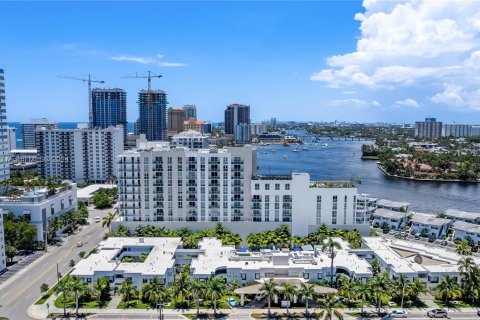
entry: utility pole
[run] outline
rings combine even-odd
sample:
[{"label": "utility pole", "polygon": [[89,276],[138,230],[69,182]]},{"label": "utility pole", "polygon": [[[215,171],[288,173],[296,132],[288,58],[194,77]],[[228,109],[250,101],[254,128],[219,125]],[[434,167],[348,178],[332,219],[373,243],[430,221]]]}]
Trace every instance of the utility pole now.
[{"label": "utility pole", "polygon": [[71,77],[67,76],[59,76],[59,78],[74,80],[79,80],[85,82],[83,83],[87,82],[88,86],[89,116],[89,126],[93,125],[93,114],[91,92],[92,83],[100,83],[102,84],[106,82],[102,80],[92,80],[92,78],[90,74],[88,74],[88,78]]}]

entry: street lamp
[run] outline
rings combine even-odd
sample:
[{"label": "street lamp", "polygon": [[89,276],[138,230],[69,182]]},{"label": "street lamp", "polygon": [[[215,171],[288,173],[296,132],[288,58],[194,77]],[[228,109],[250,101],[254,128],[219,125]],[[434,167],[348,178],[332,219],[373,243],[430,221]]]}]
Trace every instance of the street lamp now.
[{"label": "street lamp", "polygon": [[163,303],[157,303],[158,315],[158,319],[160,320],[164,320],[163,309],[162,309],[164,305]]}]

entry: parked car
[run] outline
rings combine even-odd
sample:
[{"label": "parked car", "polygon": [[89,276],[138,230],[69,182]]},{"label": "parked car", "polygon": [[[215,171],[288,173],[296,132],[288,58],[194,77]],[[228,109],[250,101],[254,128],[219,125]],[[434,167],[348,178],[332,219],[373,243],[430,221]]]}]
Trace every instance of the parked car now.
[{"label": "parked car", "polygon": [[237,307],[238,305],[238,304],[235,299],[230,297],[231,298],[227,298],[227,302],[233,309],[233,307]]},{"label": "parked car", "polygon": [[433,309],[427,312],[427,316],[431,318],[447,318],[448,316],[447,311],[444,309]]},{"label": "parked car", "polygon": [[402,310],[398,309],[400,310],[394,310],[389,313],[390,317],[393,318],[406,318],[408,317],[408,313],[406,311]]},{"label": "parked car", "polygon": [[77,242],[76,246],[78,247],[82,247],[83,246],[83,242],[79,241],[81,242]]},{"label": "parked car", "polygon": [[100,217],[98,216],[97,215],[94,219],[95,223],[99,223],[100,221]]}]

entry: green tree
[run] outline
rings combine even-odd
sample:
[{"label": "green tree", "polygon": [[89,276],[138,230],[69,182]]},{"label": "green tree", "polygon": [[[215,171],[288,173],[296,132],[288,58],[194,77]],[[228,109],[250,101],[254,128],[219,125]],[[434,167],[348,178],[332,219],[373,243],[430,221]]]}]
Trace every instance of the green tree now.
[{"label": "green tree", "polygon": [[462,293],[459,285],[456,280],[452,277],[448,275],[447,275],[440,280],[439,284],[435,287],[435,291],[438,297],[445,301],[448,305],[451,299],[454,299],[461,296]]},{"label": "green tree", "polygon": [[361,315],[363,315],[364,311],[364,307],[365,301],[367,301],[370,297],[370,292],[371,290],[368,283],[367,282],[357,281],[355,286],[353,290],[355,298],[360,300],[361,304]]},{"label": "green tree", "polygon": [[132,278],[126,278],[123,282],[119,290],[122,298],[125,302],[125,306],[128,308],[129,307],[130,299],[133,298],[137,298],[138,296],[138,291],[131,279]]},{"label": "green tree", "polygon": [[391,299],[392,284],[387,271],[383,271],[372,279],[370,282],[370,287],[372,291],[371,295],[376,303],[377,305],[377,313],[380,313],[381,306],[383,301],[387,301]]},{"label": "green tree", "polygon": [[100,190],[96,192],[93,197],[93,203],[96,207],[101,208],[105,208],[110,207],[112,203],[112,199],[104,192],[101,192]]},{"label": "green tree", "polygon": [[325,310],[325,320],[333,320],[335,316],[338,320],[342,320],[344,319],[343,315],[339,310],[335,309],[335,298],[333,294],[329,294],[323,301],[323,305]]},{"label": "green tree", "polygon": [[409,286],[410,287],[408,293],[410,301],[411,300],[413,300],[418,301],[421,294],[425,294],[429,292],[428,288],[425,282],[423,281],[419,278],[414,278],[411,282]]},{"label": "green tree", "polygon": [[190,286],[190,276],[188,272],[185,271],[179,274],[175,279],[172,288],[172,293],[175,300],[175,303],[177,303],[179,297],[182,297],[183,301],[185,301],[185,297],[188,295]]},{"label": "green tree", "polygon": [[221,278],[215,277],[211,277],[208,282],[207,285],[207,289],[206,296],[212,301],[214,310],[214,315],[216,318],[217,312],[217,300],[221,298],[223,294],[223,293],[226,289],[226,286]]},{"label": "green tree", "polygon": [[472,305],[474,305],[475,297],[475,292],[474,288],[479,285],[479,269],[472,257],[463,257],[459,262],[459,268],[460,274],[462,278],[462,283],[463,295],[466,297],[470,297],[472,301]]},{"label": "green tree", "polygon": [[142,288],[142,299],[147,302],[151,303],[155,303],[157,305],[163,302],[167,296],[167,291],[165,287],[161,282],[159,278],[151,278]]},{"label": "green tree", "polygon": [[314,284],[310,284],[302,283],[299,292],[301,298],[305,303],[306,307],[305,312],[306,316],[308,316],[309,300],[313,300],[315,298],[316,294],[315,290],[315,286]]},{"label": "green tree", "polygon": [[329,253],[331,261],[330,276],[330,286],[333,287],[334,281],[333,283],[334,273],[334,259],[336,254],[335,249],[341,249],[341,245],[331,237],[330,237],[323,243],[322,247],[322,251],[325,251]]},{"label": "green tree", "polygon": [[[295,287],[291,284],[287,283],[283,283],[281,287],[281,292],[284,300],[285,299],[287,301],[292,302],[297,294],[297,291]],[[287,305],[287,315],[290,315],[289,308]]]},{"label": "green tree", "polygon": [[115,219],[116,215],[115,213],[108,213],[107,216],[103,217],[102,222],[102,228],[106,226],[107,227],[109,228],[109,231],[111,231],[111,224],[114,219]]},{"label": "green tree", "polygon": [[46,283],[42,283],[40,287],[40,291],[42,295],[46,293],[46,291],[47,293],[49,289],[49,285]]},{"label": "green tree", "polygon": [[18,254],[18,251],[14,246],[8,245],[5,248],[5,254],[9,262],[13,262],[14,257]]},{"label": "green tree", "polygon": [[473,254],[472,253],[471,248],[468,241],[466,240],[462,240],[458,242],[456,246],[456,252],[461,255],[465,256]]},{"label": "green tree", "polygon": [[197,278],[196,278],[191,282],[190,289],[190,290],[196,300],[197,314],[197,318],[199,317],[200,299],[205,295],[207,288],[206,284],[204,282]]},{"label": "green tree", "polygon": [[373,276],[374,276],[378,275],[381,271],[381,266],[380,262],[376,259],[373,259],[370,264],[372,269]]},{"label": "green tree", "polygon": [[400,308],[403,308],[404,299],[405,295],[410,283],[408,279],[405,275],[401,274],[400,276],[395,279],[395,286],[400,289],[401,303]]},{"label": "green tree", "polygon": [[64,315],[65,319],[67,317],[67,313],[66,309],[67,305],[67,296],[71,291],[71,280],[69,275],[67,275],[67,276],[58,282],[57,286],[55,287],[55,291],[57,294],[61,294],[63,295],[62,302],[64,311]]},{"label": "green tree", "polygon": [[268,307],[268,314],[270,319],[271,313],[271,302],[278,294],[277,286],[274,281],[273,279],[268,279],[270,280],[265,281],[262,286],[260,290],[260,292],[263,296],[263,297],[267,299]]},{"label": "green tree", "polygon": [[97,302],[97,304],[100,304],[100,302],[109,300],[110,296],[110,283],[107,277],[100,277],[95,280],[95,281],[93,285],[93,289],[92,296]]},{"label": "green tree", "polygon": [[69,288],[71,292],[73,295],[75,302],[76,316],[78,319],[79,315],[79,302],[80,298],[86,295],[90,292],[90,289],[88,285],[77,277],[71,277],[70,279]]}]

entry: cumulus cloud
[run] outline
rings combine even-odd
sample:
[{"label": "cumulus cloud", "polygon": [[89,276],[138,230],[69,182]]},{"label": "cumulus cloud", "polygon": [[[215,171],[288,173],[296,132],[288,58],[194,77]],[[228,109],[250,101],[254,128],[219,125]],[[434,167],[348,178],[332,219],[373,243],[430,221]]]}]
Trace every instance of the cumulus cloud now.
[{"label": "cumulus cloud", "polygon": [[[406,0],[391,1],[377,0],[363,0],[365,12],[356,14],[354,18],[360,22],[360,35],[354,52],[332,56],[326,59],[327,67],[312,74],[311,80],[322,82],[329,87],[351,90],[360,87],[372,90],[385,89],[399,92],[401,97],[403,88],[420,88],[426,92],[416,98],[430,96],[432,101],[442,103],[449,101],[460,105],[459,101],[468,99],[463,95],[473,94],[474,88],[480,86],[480,78],[477,74],[480,67],[480,1],[452,1]],[[442,91],[444,83],[463,88],[454,93]],[[459,99],[451,97],[458,94]]]},{"label": "cumulus cloud", "polygon": [[381,105],[381,103],[375,100],[371,102],[372,106],[376,107],[380,107]]},{"label": "cumulus cloud", "polygon": [[407,98],[407,99],[399,101],[396,101],[395,105],[398,107],[406,107],[419,108],[420,106],[418,102],[413,99],[409,98]]},{"label": "cumulus cloud", "polygon": [[111,59],[115,61],[124,62],[133,62],[146,65],[154,65],[162,67],[182,67],[187,65],[183,63],[173,62],[169,62],[163,61],[163,55],[157,54],[155,58],[144,57],[136,56],[122,55],[116,56],[112,56]]},{"label": "cumulus cloud", "polygon": [[480,110],[480,89],[469,91],[465,90],[462,86],[450,83],[445,83],[443,92],[439,92],[431,98],[432,101],[439,104],[444,104],[451,107],[459,109],[463,109]]},{"label": "cumulus cloud", "polygon": [[340,106],[345,106],[362,107],[367,105],[367,102],[363,100],[354,98],[350,98],[352,99],[342,99],[334,100],[330,102],[330,105],[335,107]]}]

